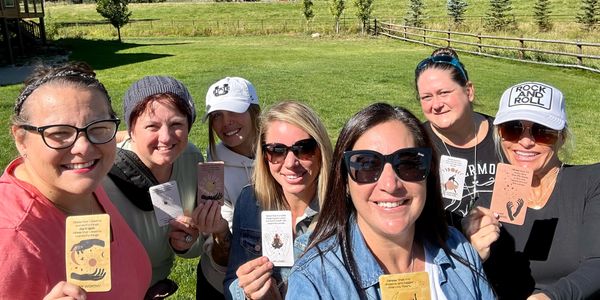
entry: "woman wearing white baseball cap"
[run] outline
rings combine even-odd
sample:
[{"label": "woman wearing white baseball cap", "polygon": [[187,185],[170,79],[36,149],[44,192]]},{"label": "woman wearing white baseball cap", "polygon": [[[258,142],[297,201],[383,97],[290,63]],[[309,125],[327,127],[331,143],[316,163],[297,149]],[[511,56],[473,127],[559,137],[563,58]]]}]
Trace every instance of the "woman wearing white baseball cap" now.
[{"label": "woman wearing white baseball cap", "polygon": [[[231,230],[234,209],[236,201],[243,187],[250,183],[254,165],[255,144],[259,129],[260,106],[255,88],[248,80],[238,77],[227,77],[218,81],[209,87],[206,96],[206,112],[202,121],[208,120],[209,130],[209,146],[207,150],[208,161],[224,161],[224,170],[225,182],[224,205],[221,209],[221,215],[228,223]],[[204,245],[205,253],[212,253],[211,260],[206,256],[200,260],[197,270],[197,299],[223,299],[223,283],[229,255],[230,235],[221,238],[213,234],[213,238],[208,238]],[[221,142],[216,142],[215,134]]]},{"label": "woman wearing white baseball cap", "polygon": [[600,249],[600,168],[600,164],[574,166],[563,163],[557,154],[569,138],[565,108],[565,100],[561,91],[547,84],[535,82],[524,82],[511,87],[503,93],[495,120],[496,143],[511,164],[533,170],[534,174],[529,197],[525,202],[526,217],[523,225],[505,224],[500,225],[497,219],[498,214],[479,206],[465,220],[465,233],[483,258],[489,256],[484,266],[489,279],[501,299],[598,299],[600,293]]}]

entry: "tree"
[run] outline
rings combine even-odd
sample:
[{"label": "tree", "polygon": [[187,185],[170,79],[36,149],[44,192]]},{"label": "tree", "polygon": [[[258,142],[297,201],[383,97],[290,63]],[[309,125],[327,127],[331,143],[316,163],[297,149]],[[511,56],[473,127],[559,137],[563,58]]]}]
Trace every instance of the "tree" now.
[{"label": "tree", "polygon": [[486,20],[485,24],[486,28],[490,30],[495,31],[506,29],[510,26],[514,26],[515,24],[513,15],[509,15],[509,13],[512,9],[512,5],[510,0],[490,0],[490,8],[486,15]]},{"label": "tree", "polygon": [[129,22],[129,18],[132,13],[128,9],[128,0],[97,0],[97,5],[96,9],[99,14],[106,19],[117,29],[119,42],[121,42],[121,35],[120,30],[123,26]]},{"label": "tree", "polygon": [[406,24],[407,25],[417,27],[424,27],[423,14],[424,5],[422,0],[409,0],[409,9],[407,12],[407,14],[404,19]]},{"label": "tree", "polygon": [[540,31],[547,31],[551,29],[552,25],[549,19],[549,14],[551,13],[549,0],[537,0],[534,6],[534,17]]},{"label": "tree", "polygon": [[460,25],[464,20],[464,14],[468,5],[466,1],[467,0],[448,0],[447,4],[448,14],[452,19],[455,25]]},{"label": "tree", "polygon": [[372,8],[373,0],[355,0],[355,5],[357,9],[356,15],[360,21],[362,26],[362,32],[364,33],[368,26],[370,18],[372,12]]},{"label": "tree", "polygon": [[329,9],[330,9],[331,14],[334,16],[335,20],[335,25],[336,33],[339,33],[339,21],[342,14],[345,8],[345,0],[331,0]]},{"label": "tree", "polygon": [[308,26],[308,24],[314,17],[313,5],[313,1],[311,0],[303,0],[303,13],[306,19]]},{"label": "tree", "polygon": [[581,10],[577,16],[577,22],[583,25],[587,30],[591,30],[599,24],[600,24],[600,0],[582,0]]}]

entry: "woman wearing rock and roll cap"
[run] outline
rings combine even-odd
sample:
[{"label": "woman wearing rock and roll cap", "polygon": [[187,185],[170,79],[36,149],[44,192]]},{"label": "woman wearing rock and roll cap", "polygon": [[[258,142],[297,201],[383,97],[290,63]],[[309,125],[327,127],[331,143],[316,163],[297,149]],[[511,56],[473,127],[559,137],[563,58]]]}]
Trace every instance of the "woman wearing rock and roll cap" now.
[{"label": "woman wearing rock and roll cap", "polygon": [[465,233],[482,257],[489,257],[484,265],[488,277],[501,299],[598,299],[600,295],[600,203],[600,164],[574,166],[563,163],[557,154],[570,137],[565,110],[565,100],[561,91],[547,84],[535,82],[524,82],[511,87],[503,93],[494,123],[497,147],[502,151],[510,164],[534,170],[530,194],[526,202],[526,217],[523,225],[505,224],[500,225],[494,212],[481,207],[474,209],[464,221]]},{"label": "woman wearing rock and roll cap", "polygon": [[[254,166],[255,144],[259,129],[260,106],[255,87],[246,79],[239,77],[226,77],[211,85],[206,93],[206,113],[202,121],[208,120],[209,130],[209,146],[207,150],[207,161],[224,161],[224,204],[221,209],[221,215],[228,223],[231,229],[235,204],[243,187],[250,183]],[[229,235],[222,239],[211,235],[204,244],[204,253],[212,253],[211,259],[201,259],[197,269],[196,298],[211,299],[223,298],[223,282],[227,266],[229,251]],[[216,143],[215,134],[220,142]]]}]

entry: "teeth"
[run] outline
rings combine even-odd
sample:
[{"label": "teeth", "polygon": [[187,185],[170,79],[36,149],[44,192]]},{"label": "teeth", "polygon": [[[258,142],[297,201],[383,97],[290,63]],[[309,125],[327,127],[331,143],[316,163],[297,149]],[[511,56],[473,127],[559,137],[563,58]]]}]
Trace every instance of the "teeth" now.
[{"label": "teeth", "polygon": [[238,134],[239,129],[237,129],[232,131],[226,132],[223,134],[226,136],[231,136],[236,134],[237,132]]},{"label": "teeth", "polygon": [[299,178],[301,176],[295,175],[286,175],[286,178],[291,180]]},{"label": "teeth", "polygon": [[388,208],[394,208],[399,206],[405,202],[403,201],[397,201],[395,202],[376,202],[377,205],[381,207]]},{"label": "teeth", "polygon": [[519,151],[515,151],[515,153],[521,156],[535,156],[536,154],[532,152],[525,152]]},{"label": "teeth", "polygon": [[168,150],[173,148],[175,146],[173,145],[169,146],[158,146],[157,149],[160,150]]},{"label": "teeth", "polygon": [[65,167],[68,169],[81,169],[89,167],[93,165],[94,163],[94,161],[89,161],[91,162],[83,163],[71,164],[67,164]]}]

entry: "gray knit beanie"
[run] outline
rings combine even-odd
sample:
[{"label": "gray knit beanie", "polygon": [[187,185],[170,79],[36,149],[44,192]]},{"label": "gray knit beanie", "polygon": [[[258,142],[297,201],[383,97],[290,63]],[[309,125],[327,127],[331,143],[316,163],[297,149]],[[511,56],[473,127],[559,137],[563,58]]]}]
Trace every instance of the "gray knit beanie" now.
[{"label": "gray knit beanie", "polygon": [[132,84],[132,85],[125,93],[123,104],[125,122],[129,130],[130,128],[130,117],[132,112],[138,104],[148,97],[156,94],[169,93],[176,95],[176,99],[183,101],[188,110],[186,114],[188,118],[189,127],[194,123],[196,116],[194,101],[188,90],[183,83],[170,76],[147,76]]}]

